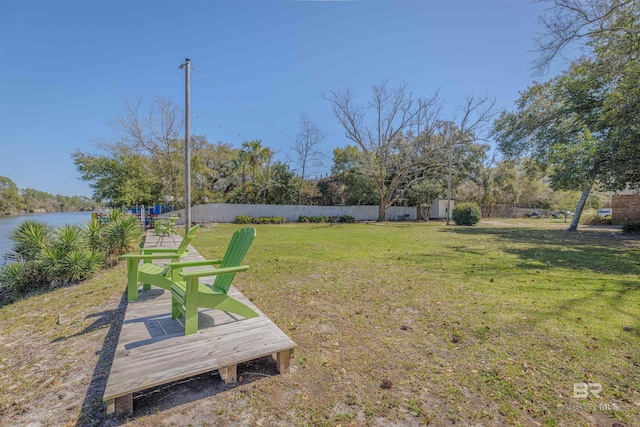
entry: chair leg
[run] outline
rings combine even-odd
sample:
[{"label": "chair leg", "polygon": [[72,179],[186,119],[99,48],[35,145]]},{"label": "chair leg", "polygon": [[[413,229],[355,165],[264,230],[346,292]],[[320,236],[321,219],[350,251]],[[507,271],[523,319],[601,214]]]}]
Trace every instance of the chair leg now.
[{"label": "chair leg", "polygon": [[127,295],[128,301],[136,301],[138,298],[138,260],[130,258],[127,261],[127,271],[128,269],[127,278]]},{"label": "chair leg", "polygon": [[215,309],[223,311],[240,315],[246,318],[253,318],[258,317],[258,314],[252,309],[237,300],[230,297],[228,297],[223,301],[216,305]]},{"label": "chair leg", "polygon": [[195,334],[198,330],[198,277],[191,277],[187,279],[187,291],[184,297],[184,334],[187,335]]},{"label": "chair leg", "polygon": [[194,307],[188,300],[187,302],[187,306],[185,310],[184,323],[185,321],[185,335],[190,335],[198,332],[198,310],[197,303]]}]

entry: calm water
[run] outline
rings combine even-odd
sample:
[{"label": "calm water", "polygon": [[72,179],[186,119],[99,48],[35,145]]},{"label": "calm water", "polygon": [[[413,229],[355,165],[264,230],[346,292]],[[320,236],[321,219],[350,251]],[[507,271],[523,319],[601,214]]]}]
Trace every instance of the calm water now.
[{"label": "calm water", "polygon": [[13,230],[26,219],[32,219],[45,222],[53,226],[60,226],[66,224],[76,224],[83,225],[91,219],[91,212],[66,212],[63,213],[28,214],[13,216],[0,216],[0,267],[6,253],[11,251],[13,247],[13,243],[9,237]]}]

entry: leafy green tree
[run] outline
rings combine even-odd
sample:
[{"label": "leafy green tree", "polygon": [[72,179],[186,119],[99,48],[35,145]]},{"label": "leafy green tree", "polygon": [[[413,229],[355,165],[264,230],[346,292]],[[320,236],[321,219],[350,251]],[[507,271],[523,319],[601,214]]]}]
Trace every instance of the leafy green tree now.
[{"label": "leafy green tree", "polygon": [[608,188],[614,189],[622,184],[620,176],[628,177],[627,173],[621,170],[615,148],[616,142],[610,139],[615,123],[606,121],[603,112],[611,88],[606,79],[593,71],[591,60],[584,59],[572,65],[566,73],[547,82],[534,84],[520,98],[517,111],[513,113],[503,113],[494,125],[495,135],[500,151],[513,158],[527,153],[538,161],[550,167],[550,178],[552,189],[580,190],[583,194],[576,207],[576,214],[569,229],[576,230],[584,206],[594,185],[598,182]]},{"label": "leafy green tree", "polygon": [[10,179],[8,177],[0,176],[0,214],[5,213],[11,212],[15,212],[21,209],[22,204],[19,196],[18,189],[17,185]]},{"label": "leafy green tree", "polygon": [[552,167],[550,177],[553,188],[582,191],[570,229],[576,230],[580,216],[593,187],[597,183],[608,189],[635,188],[640,186],[640,146],[637,142],[640,135],[640,127],[637,118],[640,114],[640,90],[637,83],[640,75],[640,4],[636,1],[609,0],[553,0],[542,19],[546,29],[537,41],[540,52],[539,70],[544,69],[568,44],[584,48],[585,56],[573,62],[565,73],[544,83],[535,83],[521,96],[516,113],[504,113],[495,124],[494,129],[502,151],[511,157],[529,153],[538,160]]},{"label": "leafy green tree", "polygon": [[428,221],[430,216],[430,207],[433,200],[445,193],[446,189],[442,184],[442,182],[434,181],[425,180],[421,181],[416,181],[409,186],[405,192],[405,197],[410,205],[417,206],[420,210],[423,218]]},{"label": "leafy green tree", "polygon": [[194,152],[192,158],[192,171],[193,175],[192,182],[192,198],[195,203],[217,203],[226,201],[229,198],[239,181],[235,173],[234,166],[234,159],[238,157],[239,150],[233,148],[228,144],[220,142],[216,144],[210,144],[203,140],[197,142],[197,148]]},{"label": "leafy green tree", "polygon": [[89,154],[78,151],[72,154],[76,166],[81,175],[81,179],[88,182],[93,191],[93,198],[100,202],[106,201],[112,206],[129,206],[137,203],[151,205],[161,199],[160,184],[156,179],[156,175],[150,170],[148,161],[144,156],[133,153],[125,147],[116,147],[107,155],[99,155]]},{"label": "leafy green tree", "polygon": [[518,183],[518,169],[514,161],[500,161],[490,173],[491,181],[490,197],[488,197],[493,203],[511,205],[517,205],[521,196],[522,190]]},{"label": "leafy green tree", "polygon": [[320,181],[319,186],[320,190],[324,196],[325,204],[330,205],[375,205],[378,201],[379,196],[374,183],[369,176],[363,173],[365,157],[356,145],[348,145],[344,148],[336,148],[333,152],[333,165],[331,171],[333,175]]},{"label": "leafy green tree", "polygon": [[318,180],[305,180],[302,184],[302,197],[299,204],[306,205],[323,205],[323,194],[320,189]]},{"label": "leafy green tree", "polygon": [[20,192],[23,198],[25,207],[28,211],[33,212],[40,210],[51,211],[59,211],[59,205],[54,195],[35,189],[28,188],[26,189],[21,189]]},{"label": "leafy green tree", "polygon": [[270,184],[268,188],[265,201],[269,204],[295,204],[299,199],[299,190],[300,186],[297,182],[301,179],[294,174],[285,163],[279,162],[275,162],[271,168],[271,175]]},{"label": "leafy green tree", "polygon": [[233,196],[230,200],[235,203],[265,203],[267,190],[270,184],[271,174],[271,161],[273,157],[273,151],[267,147],[263,147],[261,141],[257,140],[243,142],[242,147],[234,161],[234,170],[239,178],[239,182]]},{"label": "leafy green tree", "polygon": [[457,202],[473,202],[478,204],[487,203],[493,203],[487,201],[489,197],[486,197],[486,192],[485,188],[481,185],[471,180],[465,180],[458,185],[455,189],[453,194],[454,198]]}]

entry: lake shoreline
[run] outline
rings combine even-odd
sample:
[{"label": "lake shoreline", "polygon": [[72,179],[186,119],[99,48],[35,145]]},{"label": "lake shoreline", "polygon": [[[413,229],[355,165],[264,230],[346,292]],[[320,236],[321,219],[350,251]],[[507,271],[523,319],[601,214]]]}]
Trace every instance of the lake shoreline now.
[{"label": "lake shoreline", "polygon": [[70,213],[78,213],[99,212],[96,210],[84,210],[62,211],[49,211],[45,209],[35,209],[27,211],[9,212],[0,213],[0,217],[6,217],[37,214],[57,213],[61,214]]},{"label": "lake shoreline", "polygon": [[83,224],[91,221],[91,214],[97,211],[74,211],[70,212],[59,212],[27,213],[12,215],[0,215],[0,266],[5,255],[13,250],[14,244],[10,237],[15,228],[26,219],[31,219],[45,222],[54,227],[58,227],[67,224]]}]

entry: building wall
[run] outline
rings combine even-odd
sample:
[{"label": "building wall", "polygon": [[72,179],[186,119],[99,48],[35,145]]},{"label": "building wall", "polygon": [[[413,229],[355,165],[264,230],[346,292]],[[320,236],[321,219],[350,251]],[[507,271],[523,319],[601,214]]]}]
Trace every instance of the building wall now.
[{"label": "building wall", "polygon": [[[446,219],[447,215],[447,210],[448,200],[444,199],[437,199],[432,202],[430,210],[430,219]],[[451,210],[452,212],[455,206],[454,200],[451,200]],[[449,216],[451,219],[451,213],[450,211]]]},{"label": "building wall", "polygon": [[612,195],[612,223],[618,225],[628,221],[640,221],[640,195]]},{"label": "building wall", "polygon": [[[267,217],[279,216],[283,217],[289,222],[297,222],[300,216],[321,216],[338,217],[344,215],[351,215],[358,221],[375,221],[378,216],[378,206],[323,206],[289,205],[241,204],[214,204],[198,205],[191,208],[192,223],[207,223],[211,222],[234,223],[236,216]],[[416,207],[394,207],[387,208],[386,215],[386,221],[416,220],[417,216]],[[172,212],[180,215],[182,220],[184,216],[184,209]]]}]

